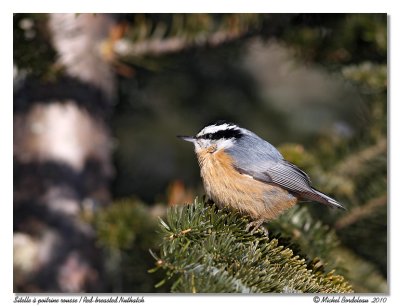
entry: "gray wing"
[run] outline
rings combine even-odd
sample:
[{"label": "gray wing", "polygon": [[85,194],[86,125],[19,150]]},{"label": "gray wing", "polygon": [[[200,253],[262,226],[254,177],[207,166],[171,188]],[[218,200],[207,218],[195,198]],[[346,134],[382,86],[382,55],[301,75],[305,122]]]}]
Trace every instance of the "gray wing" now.
[{"label": "gray wing", "polygon": [[284,160],[276,165],[268,169],[265,173],[266,182],[270,181],[270,182],[278,185],[290,191],[301,198],[308,200],[316,201],[329,206],[335,208],[345,209],[341,204],[334,199],[317,190],[311,186],[311,181],[308,175],[303,171],[296,166],[285,160]]},{"label": "gray wing", "polygon": [[311,182],[307,174],[292,164],[284,160],[283,157],[275,147],[255,134],[247,130],[243,137],[238,140],[236,145],[225,150],[233,157],[234,165],[239,172],[249,175],[258,180],[269,183],[274,183],[294,192],[300,192],[309,190]]},{"label": "gray wing", "polygon": [[343,208],[337,201],[318,191],[311,186],[311,181],[308,175],[296,166],[285,160],[276,148],[271,145],[254,134],[245,135],[250,139],[240,139],[236,146],[227,149],[228,153],[233,157],[234,167],[241,173],[249,175],[255,179],[266,183],[275,184],[301,198],[316,201],[334,207]]},{"label": "gray wing", "polygon": [[306,193],[313,193],[313,190],[311,186],[311,181],[306,173],[294,165],[283,159],[275,163],[267,162],[263,164],[256,165],[252,164],[251,166],[237,163],[235,164],[235,168],[241,173],[249,175],[255,179],[266,183],[270,183],[278,185],[287,190],[297,195],[302,195]]}]

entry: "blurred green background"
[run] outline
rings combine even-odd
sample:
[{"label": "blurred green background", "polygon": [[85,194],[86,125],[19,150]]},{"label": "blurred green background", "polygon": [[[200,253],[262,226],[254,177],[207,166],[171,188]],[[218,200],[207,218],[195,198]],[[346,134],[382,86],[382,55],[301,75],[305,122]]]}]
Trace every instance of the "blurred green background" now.
[{"label": "blurred green background", "polygon": [[[168,291],[165,287],[154,289],[159,275],[146,273],[155,264],[147,249],[157,250],[156,216],[163,216],[166,206],[193,201],[194,197],[204,195],[193,147],[175,137],[180,134],[193,135],[212,120],[225,119],[251,130],[278,147],[286,158],[308,172],[316,188],[335,197],[349,209],[345,214],[312,204],[304,204],[315,221],[320,220],[332,229],[340,242],[336,255],[348,263],[364,267],[364,274],[355,275],[345,272],[357,292],[386,292],[387,263],[387,14],[107,14],[113,28],[101,38],[101,54],[116,79],[109,103],[104,105],[96,101],[77,105],[103,122],[110,132],[108,136],[112,153],[108,160],[113,169],[107,184],[110,196],[103,208],[92,211],[82,208],[78,216],[93,226],[95,243],[104,256],[100,270],[110,277],[100,290],[137,292]],[[26,90],[27,83],[39,80],[43,93],[48,86],[67,76],[81,77],[62,67],[69,61],[60,60],[60,44],[54,42],[54,31],[47,25],[52,16],[44,14],[15,14],[14,19],[14,115],[29,114],[32,90]],[[25,161],[15,152],[27,147],[14,145],[15,190],[14,213],[19,213],[18,195],[26,188],[21,185],[26,169],[18,166]],[[15,262],[14,267],[16,291],[54,290],[44,286],[34,289],[28,285],[33,271],[21,272],[23,263]],[[32,233],[19,225],[27,221],[14,217],[14,233]],[[89,197],[81,196],[78,203],[87,203],[87,198],[96,198],[96,192]],[[14,257],[24,248],[14,243]],[[365,280],[366,273],[374,280]],[[89,17],[100,20],[101,15]],[[14,133],[21,127],[14,125]],[[87,18],[77,14],[74,18]]]}]

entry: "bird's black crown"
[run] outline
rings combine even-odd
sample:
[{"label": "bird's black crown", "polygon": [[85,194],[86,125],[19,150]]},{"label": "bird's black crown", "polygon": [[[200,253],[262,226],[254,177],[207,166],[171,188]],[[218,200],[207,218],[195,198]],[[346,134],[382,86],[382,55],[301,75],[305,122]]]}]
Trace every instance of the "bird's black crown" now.
[{"label": "bird's black crown", "polygon": [[237,139],[242,138],[243,134],[238,126],[231,122],[224,120],[218,120],[202,129],[202,131],[198,134],[197,138],[202,139],[218,140],[221,139]]}]

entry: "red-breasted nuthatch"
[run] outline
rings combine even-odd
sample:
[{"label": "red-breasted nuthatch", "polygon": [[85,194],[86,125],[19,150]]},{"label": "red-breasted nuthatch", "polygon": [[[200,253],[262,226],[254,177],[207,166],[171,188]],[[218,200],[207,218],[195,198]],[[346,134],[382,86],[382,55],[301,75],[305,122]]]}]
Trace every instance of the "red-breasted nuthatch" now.
[{"label": "red-breasted nuthatch", "polygon": [[262,223],[276,218],[281,213],[295,205],[299,199],[315,201],[336,208],[345,209],[340,203],[312,187],[309,176],[295,165],[285,160],[278,150],[272,145],[252,132],[234,124],[222,120],[205,127],[195,136],[177,136],[184,140],[194,143],[195,149],[199,164],[206,194],[211,199],[220,207],[228,207],[251,217],[254,221],[249,224],[248,228],[254,227],[253,231],[259,227]]}]

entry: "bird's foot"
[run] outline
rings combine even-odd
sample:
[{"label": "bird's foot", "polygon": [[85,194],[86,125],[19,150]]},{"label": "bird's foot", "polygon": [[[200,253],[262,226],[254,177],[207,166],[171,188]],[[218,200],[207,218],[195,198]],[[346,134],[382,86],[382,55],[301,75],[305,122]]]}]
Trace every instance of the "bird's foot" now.
[{"label": "bird's foot", "polygon": [[260,229],[264,234],[264,235],[268,237],[269,233],[267,228],[261,225],[266,221],[264,220],[257,220],[249,223],[246,227],[246,231],[248,231],[252,228],[251,232],[249,233],[253,235],[256,231],[256,230]]},{"label": "bird's foot", "polygon": [[208,199],[206,202],[207,205],[212,205],[216,203],[212,200],[212,199]]},{"label": "bird's foot", "polygon": [[209,198],[205,195],[203,195],[202,198],[202,200],[205,204],[210,206],[214,204],[215,202],[210,198]]}]

